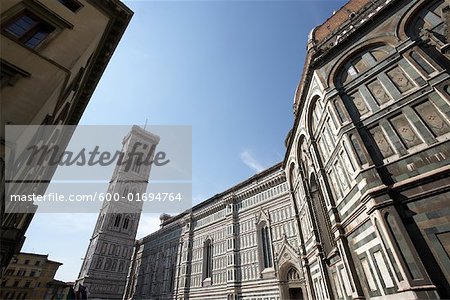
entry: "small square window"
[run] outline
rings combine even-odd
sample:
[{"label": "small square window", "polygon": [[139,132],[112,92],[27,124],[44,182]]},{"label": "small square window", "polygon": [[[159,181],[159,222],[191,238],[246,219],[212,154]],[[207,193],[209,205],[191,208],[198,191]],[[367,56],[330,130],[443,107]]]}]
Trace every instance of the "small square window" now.
[{"label": "small square window", "polygon": [[25,10],[16,17],[6,23],[7,24],[2,25],[3,31],[13,37],[26,46],[33,49],[42,43],[55,29],[55,27],[44,21],[29,11]]},{"label": "small square window", "polygon": [[73,12],[75,12],[77,11],[81,8],[81,4],[74,0],[56,0],[65,6],[66,7]]}]

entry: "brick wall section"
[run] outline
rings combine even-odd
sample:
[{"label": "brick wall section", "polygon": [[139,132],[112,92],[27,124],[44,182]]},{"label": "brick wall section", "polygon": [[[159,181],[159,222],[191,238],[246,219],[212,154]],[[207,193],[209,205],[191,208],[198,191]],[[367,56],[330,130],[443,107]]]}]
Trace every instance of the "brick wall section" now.
[{"label": "brick wall section", "polygon": [[351,0],[340,9],[332,16],[326,20],[323,24],[317,27],[314,33],[314,40],[319,43],[325,39],[344,23],[349,19],[349,15],[353,12],[358,13],[358,11],[371,2],[370,0]]}]

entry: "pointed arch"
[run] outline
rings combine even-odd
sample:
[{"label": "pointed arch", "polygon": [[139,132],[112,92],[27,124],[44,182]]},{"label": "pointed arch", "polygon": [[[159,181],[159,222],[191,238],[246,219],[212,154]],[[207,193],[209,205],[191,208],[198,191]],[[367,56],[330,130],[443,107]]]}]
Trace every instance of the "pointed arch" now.
[{"label": "pointed arch", "polygon": [[122,227],[125,231],[126,230],[129,228],[130,222],[130,218],[127,214],[127,216],[125,216]]},{"label": "pointed arch", "polygon": [[256,226],[257,230],[257,237],[258,251],[260,270],[262,273],[266,269],[273,268],[273,261],[272,240],[269,219],[265,212],[261,212],[261,214]]},{"label": "pointed arch", "polygon": [[209,237],[204,241],[203,250],[203,280],[207,279],[211,280],[212,279],[213,261],[213,254],[212,241]]},{"label": "pointed arch", "polygon": [[447,12],[443,9],[449,8],[450,4],[448,0],[436,0],[432,1],[420,1],[406,14],[404,16],[400,22],[397,30],[400,38],[405,39],[409,37],[417,38],[418,37],[427,31],[439,39],[445,38],[444,28],[449,24],[442,24],[446,21],[443,15]]},{"label": "pointed arch", "polygon": [[363,46],[347,56],[341,61],[338,67],[334,71],[332,80],[334,84],[338,88],[343,86],[361,74],[366,72],[389,56],[389,55],[394,49],[386,43],[379,41],[381,42],[376,42]]},{"label": "pointed arch", "polygon": [[121,222],[122,216],[119,214],[115,214],[114,217],[114,227],[119,227]]}]

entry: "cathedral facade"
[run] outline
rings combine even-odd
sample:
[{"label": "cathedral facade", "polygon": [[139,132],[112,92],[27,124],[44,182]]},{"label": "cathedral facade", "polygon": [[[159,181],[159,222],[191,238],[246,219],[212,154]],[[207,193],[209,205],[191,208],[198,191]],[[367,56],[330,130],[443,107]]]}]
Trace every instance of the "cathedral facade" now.
[{"label": "cathedral facade", "polygon": [[211,198],[176,216],[162,215],[161,229],[136,242],[123,299],[245,299],[264,300],[287,299],[425,299],[450,298],[450,181],[449,177],[450,137],[450,0],[351,0],[324,23],[313,30],[309,37],[303,74],[294,98],[294,125],[286,139],[286,155],[284,161],[228,190]]},{"label": "cathedral facade", "polygon": [[[279,275],[287,281],[282,286],[283,298],[289,298],[289,293],[299,295],[306,289],[298,248],[298,236],[299,232],[284,171],[280,163],[269,169],[175,217],[161,216],[161,229],[137,242],[133,256],[125,297],[131,299],[235,299],[254,299],[258,298],[280,299]],[[288,281],[288,275],[292,280]]]}]

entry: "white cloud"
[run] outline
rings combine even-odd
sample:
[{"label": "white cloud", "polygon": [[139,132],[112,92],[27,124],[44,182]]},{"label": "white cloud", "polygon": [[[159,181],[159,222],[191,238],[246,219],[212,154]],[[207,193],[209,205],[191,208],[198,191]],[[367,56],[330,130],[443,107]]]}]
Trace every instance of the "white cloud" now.
[{"label": "white cloud", "polygon": [[136,237],[138,239],[142,238],[156,231],[160,228],[160,221],[159,216],[160,215],[156,214],[151,213],[153,214],[142,214],[140,220],[138,229]]},{"label": "white cloud", "polygon": [[264,166],[253,157],[249,150],[245,150],[240,153],[240,158],[243,163],[258,173],[264,170],[265,168]]}]

